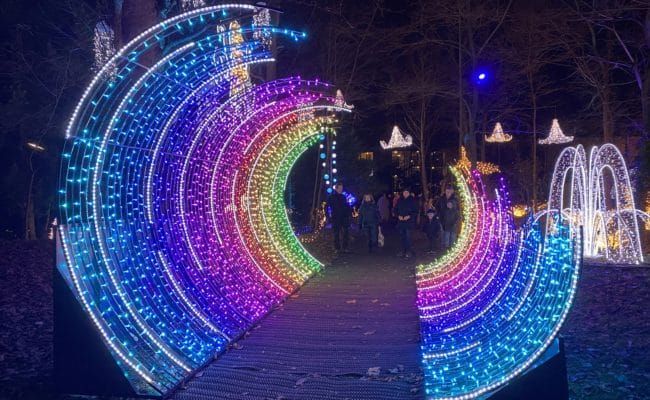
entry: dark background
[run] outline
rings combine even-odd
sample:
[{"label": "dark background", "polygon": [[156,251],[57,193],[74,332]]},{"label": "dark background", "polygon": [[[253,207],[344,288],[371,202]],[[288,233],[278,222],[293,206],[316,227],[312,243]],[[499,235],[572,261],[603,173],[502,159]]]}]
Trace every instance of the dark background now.
[{"label": "dark background", "polygon": [[[498,162],[507,177],[515,202],[544,202],[555,157],[562,146],[537,146],[537,177],[532,175],[532,140],[547,136],[552,118],[558,118],[565,133],[586,145],[614,142],[623,152],[632,171],[638,202],[644,204],[649,180],[647,135],[650,130],[650,5],[647,0],[609,1],[499,1],[279,0],[266,3],[281,10],[280,25],[308,32],[308,39],[298,43],[278,42],[277,76],[299,75],[306,78],[319,77],[342,89],[348,103],[356,105],[353,114],[341,118],[337,141],[340,179],[355,193],[393,189],[393,176],[405,173],[392,164],[390,152],[380,150],[378,140],[388,140],[394,123],[413,136],[418,154],[443,154],[447,163],[456,159],[460,143],[466,146],[472,159]],[[7,0],[0,2],[0,111],[0,170],[0,237],[33,239],[46,236],[49,223],[57,214],[55,193],[65,124],[84,88],[93,75],[93,31],[98,21],[106,21],[116,32],[116,48],[150,25],[181,12],[180,0],[87,0],[31,1]],[[308,214],[313,201],[315,150],[294,168],[291,190],[298,213]],[[445,165],[422,177],[417,173],[404,182],[435,196]],[[507,144],[486,145],[481,138],[491,130],[497,120],[516,138]],[[431,156],[416,160],[420,171],[431,171]],[[374,161],[361,161],[357,156],[360,151],[374,151]],[[488,78],[479,84],[475,75],[484,71]],[[39,144],[45,151],[36,150],[27,143]]]}]

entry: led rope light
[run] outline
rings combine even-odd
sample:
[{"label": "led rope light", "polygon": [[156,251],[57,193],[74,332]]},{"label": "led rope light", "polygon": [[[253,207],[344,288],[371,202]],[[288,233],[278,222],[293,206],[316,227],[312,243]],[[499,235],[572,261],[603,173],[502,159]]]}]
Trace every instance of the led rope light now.
[{"label": "led rope light", "polygon": [[[584,252],[585,257],[603,257],[610,262],[638,264],[644,262],[637,217],[640,212],[636,207],[625,160],[619,150],[612,144],[606,144],[600,147],[592,147],[588,163],[585,151],[582,145],[563,149],[556,162],[550,187],[549,198],[546,214],[561,213],[569,222],[571,229],[576,232],[582,227],[585,245]],[[610,173],[613,181],[608,185],[605,181],[606,170]],[[607,198],[614,200],[614,209],[608,206]],[[570,197],[567,205],[564,200],[567,193]]]},{"label": "led rope light", "polygon": [[487,393],[506,383],[529,368],[550,344],[565,319],[573,298],[578,277],[580,237],[572,235],[568,225],[557,223],[553,233],[544,238],[537,223],[530,223],[517,232],[510,209],[509,197],[503,179],[499,181],[494,200],[489,200],[485,194],[480,173],[451,169],[456,180],[462,215],[461,232],[455,245],[439,259],[429,264],[419,265],[416,274],[418,293],[417,305],[420,311],[422,359],[424,367],[426,397],[433,399],[472,399]]},{"label": "led rope light", "polygon": [[486,135],[484,137],[485,142],[492,143],[504,143],[508,142],[512,140],[512,135],[504,133],[502,126],[498,121],[495,126],[491,135],[490,136]]},{"label": "led rope light", "polygon": [[[62,216],[59,228],[66,264],[58,266],[69,278],[70,286],[136,392],[145,395],[165,393],[192,370],[200,366],[306,281],[322,264],[315,260],[293,235],[283,202],[287,176],[301,153],[314,144],[323,127],[334,122],[325,110],[350,111],[336,105],[335,89],[323,82],[289,78],[258,85],[244,85],[232,92],[233,74],[250,65],[273,60],[264,44],[247,38],[267,39],[269,34],[280,33],[296,40],[306,35],[277,27],[251,25],[258,6],[224,5],[194,10],[164,21],[140,34],[107,62],[87,87],[68,124],[61,171],[60,208]],[[237,44],[226,43],[217,28],[226,17],[239,23]],[[137,61],[155,47],[161,49],[159,59],[146,69]]]}]

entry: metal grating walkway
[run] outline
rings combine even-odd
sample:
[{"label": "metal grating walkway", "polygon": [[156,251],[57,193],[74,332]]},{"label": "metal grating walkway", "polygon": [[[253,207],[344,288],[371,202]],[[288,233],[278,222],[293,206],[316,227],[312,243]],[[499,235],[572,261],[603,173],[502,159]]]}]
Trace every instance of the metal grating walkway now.
[{"label": "metal grating walkway", "polygon": [[408,264],[395,257],[390,249],[381,249],[377,254],[351,254],[342,256],[292,296],[281,306],[262,319],[260,323],[226,352],[200,372],[181,389],[172,394],[171,398],[181,400],[226,399],[422,399],[422,379],[419,350],[419,323],[415,299],[414,264]]}]

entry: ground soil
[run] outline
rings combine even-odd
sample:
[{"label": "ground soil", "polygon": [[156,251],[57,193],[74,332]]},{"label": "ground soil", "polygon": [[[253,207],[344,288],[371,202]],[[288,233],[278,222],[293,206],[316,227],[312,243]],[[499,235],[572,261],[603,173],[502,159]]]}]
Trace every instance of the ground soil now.
[{"label": "ground soil", "polygon": [[[597,265],[583,265],[575,302],[560,335],[565,338],[571,399],[650,399],[650,283],[650,267],[624,267]],[[53,327],[52,286],[55,251],[51,241],[0,241],[0,399],[61,399],[53,393],[52,372],[53,365],[52,352]],[[326,258],[331,253],[328,242],[318,240],[309,246]]]}]

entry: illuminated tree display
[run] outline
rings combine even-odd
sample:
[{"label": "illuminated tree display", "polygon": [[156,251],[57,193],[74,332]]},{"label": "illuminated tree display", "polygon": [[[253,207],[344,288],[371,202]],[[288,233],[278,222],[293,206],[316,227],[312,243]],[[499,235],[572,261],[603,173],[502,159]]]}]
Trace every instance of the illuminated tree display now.
[{"label": "illuminated tree display", "polygon": [[422,357],[425,370],[426,397],[434,399],[468,399],[477,397],[501,386],[530,367],[551,343],[567,315],[574,296],[578,277],[579,253],[580,244],[575,242],[567,227],[558,225],[554,234],[544,238],[538,226],[532,225],[520,230],[515,230],[505,185],[502,178],[494,200],[490,200],[485,193],[480,173],[453,169],[462,206],[462,221],[461,232],[455,245],[439,259],[429,264],[419,265],[417,273],[418,305],[420,312]]}]

